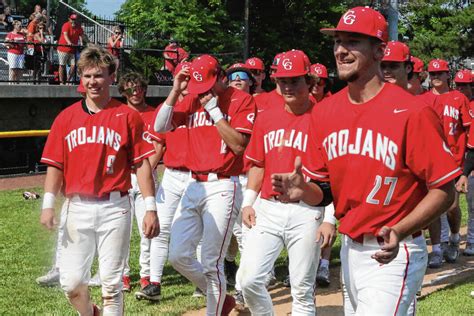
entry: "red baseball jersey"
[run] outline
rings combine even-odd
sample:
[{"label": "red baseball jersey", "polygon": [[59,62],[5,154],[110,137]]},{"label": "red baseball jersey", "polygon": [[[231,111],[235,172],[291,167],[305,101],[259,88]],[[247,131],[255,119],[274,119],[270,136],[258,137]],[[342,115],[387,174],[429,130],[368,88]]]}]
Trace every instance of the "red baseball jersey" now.
[{"label": "red baseball jersey", "polygon": [[75,103],[60,113],[53,123],[44,150],[41,162],[59,168],[64,172],[63,187],[65,195],[80,194],[93,197],[100,197],[112,191],[127,191],[131,186],[130,179],[131,169],[133,165],[154,154],[154,149],[144,138],[144,124],[138,112],[116,100],[112,99],[106,107],[98,113],[91,115],[88,110],[84,100]]},{"label": "red baseball jersey", "polygon": [[472,124],[474,120],[474,100],[471,100],[469,104],[469,112],[471,119],[471,124],[469,130],[469,135],[467,143],[467,147],[471,149],[474,149],[474,124]]},{"label": "red baseball jersey", "polygon": [[287,173],[293,171],[295,158],[299,156],[303,157],[306,153],[308,145],[309,133],[309,127],[311,119],[311,109],[315,103],[311,101],[311,107],[305,114],[297,115],[287,112],[284,107],[284,102],[282,98],[281,104],[276,104],[270,109],[258,114],[250,142],[246,150],[246,160],[259,167],[264,168],[264,177],[261,190],[261,197],[267,199],[280,194],[272,190],[271,177],[272,173]]},{"label": "red baseball jersey", "polygon": [[161,139],[159,134],[154,131],[155,110],[152,106],[146,105],[146,107],[144,111],[140,111],[139,113],[144,123],[145,129],[144,136],[145,140],[151,144],[152,144],[152,141],[161,142],[162,142],[162,139]]},{"label": "red baseball jersey", "polygon": [[340,221],[340,232],[354,238],[367,234],[376,235],[383,226],[393,226],[410,213],[424,197],[430,188],[435,188],[443,185],[461,174],[461,170],[454,160],[453,156],[445,142],[438,117],[432,108],[420,102],[413,96],[401,88],[386,82],[379,94],[365,104],[354,104],[349,101],[347,87],[313,108],[308,154],[303,157],[304,171],[315,180],[330,181],[336,210],[335,215]]},{"label": "red baseball jersey", "polygon": [[62,45],[57,47],[57,50],[62,52],[69,53],[73,53],[77,50],[76,49],[75,47],[69,47],[65,37],[64,38],[64,33],[68,33],[67,34],[72,45],[78,45],[79,41],[79,39],[84,33],[83,29],[82,29],[81,25],[76,22],[76,25],[73,27],[70,21],[64,23],[61,29],[61,32],[60,37],[57,44]]},{"label": "red baseball jersey", "polygon": [[465,127],[469,126],[471,122],[471,118],[469,112],[469,101],[461,92],[454,90],[440,95],[436,98],[433,106],[441,121],[443,128],[445,138],[450,149],[453,154],[455,159],[459,166],[463,164],[467,138]]},{"label": "red baseball jersey", "polygon": [[425,103],[431,106],[434,106],[436,100],[439,95],[433,93],[432,90],[429,90],[417,96],[420,99],[424,100]]},{"label": "red baseball jersey", "polygon": [[274,104],[282,104],[281,102],[284,98],[279,94],[277,92],[275,88],[273,91],[262,93],[254,97],[258,112],[261,112],[274,106]]},{"label": "red baseball jersey", "polygon": [[[243,173],[243,157],[235,155],[227,146],[223,140],[209,115],[201,105],[197,95],[189,95],[184,98],[180,107],[174,109],[173,121],[173,125],[177,127],[182,125],[186,125],[188,132],[188,152],[186,158],[186,166],[191,170],[195,172],[204,173],[212,172],[222,174],[228,176],[235,176]],[[218,98],[218,105],[229,124],[240,133],[251,134],[256,113],[256,107],[252,96],[244,92],[234,88],[228,87],[223,95]]]}]

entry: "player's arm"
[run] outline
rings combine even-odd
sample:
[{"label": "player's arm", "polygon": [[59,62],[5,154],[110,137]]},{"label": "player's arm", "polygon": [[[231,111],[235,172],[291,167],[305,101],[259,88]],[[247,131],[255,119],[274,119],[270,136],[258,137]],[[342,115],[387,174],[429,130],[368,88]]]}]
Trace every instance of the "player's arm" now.
[{"label": "player's arm", "polygon": [[155,141],[152,141],[154,148],[156,153],[148,158],[150,165],[152,170],[156,169],[156,168],[162,157],[164,153],[165,149],[165,147],[163,143]]},{"label": "player's arm", "polygon": [[54,228],[57,223],[54,207],[56,197],[60,190],[62,184],[63,178],[63,171],[60,169],[52,166],[48,166],[45,181],[44,188],[44,192],[42,209],[40,217],[40,223],[48,229],[50,230]]},{"label": "player's arm", "polygon": [[174,107],[178,101],[179,97],[186,88],[188,83],[189,77],[189,71],[188,67],[183,67],[180,71],[175,77],[173,81],[173,86],[167,98],[163,104],[159,109],[156,116],[154,124],[154,130],[157,132],[162,133],[172,130],[172,123]]},{"label": "player's arm", "polygon": [[257,198],[262,186],[264,174],[264,168],[254,165],[248,170],[248,180],[246,190],[245,189],[242,205],[242,220],[243,224],[250,228],[256,225],[256,221],[255,211],[253,205]]},{"label": "player's arm", "polygon": [[152,174],[152,170],[148,159],[145,159],[135,165],[137,178],[140,191],[144,199],[146,211],[143,221],[143,232],[146,238],[152,238],[158,236],[160,230],[159,223],[157,215],[157,211],[155,197],[155,188],[153,179]]},{"label": "player's arm", "polygon": [[456,184],[456,187],[457,191],[465,193],[469,192],[468,191],[468,178],[472,171],[474,171],[474,149],[467,149],[466,152],[465,160],[463,170],[463,174],[460,178]]}]

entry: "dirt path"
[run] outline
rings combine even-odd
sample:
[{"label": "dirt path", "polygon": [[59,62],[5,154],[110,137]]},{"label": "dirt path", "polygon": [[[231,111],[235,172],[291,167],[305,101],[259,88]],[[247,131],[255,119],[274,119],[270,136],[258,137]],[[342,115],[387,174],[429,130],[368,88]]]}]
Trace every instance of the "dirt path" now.
[{"label": "dirt path", "polygon": [[44,183],[45,174],[41,174],[37,175],[27,175],[23,176],[11,177],[0,178],[0,191],[8,190],[25,189],[36,187],[42,187]]},{"label": "dirt path", "polygon": [[[421,297],[426,296],[433,292],[455,283],[463,281],[469,278],[474,279],[474,257],[467,257],[461,255],[455,264],[444,264],[441,269],[428,269],[423,282]],[[316,298],[317,314],[327,316],[336,316],[343,315],[343,304],[339,278],[340,266],[334,266],[330,268],[331,274],[331,285],[327,288],[318,288]],[[275,315],[291,315],[291,299],[290,290],[281,284],[270,292],[273,300]],[[184,316],[198,316],[205,315],[205,309],[187,312]],[[243,316],[252,315],[247,310],[243,312],[238,312],[234,310],[231,314],[233,316]],[[466,227],[461,228],[462,239],[465,240]],[[461,242],[461,249],[465,248],[465,241]]]}]

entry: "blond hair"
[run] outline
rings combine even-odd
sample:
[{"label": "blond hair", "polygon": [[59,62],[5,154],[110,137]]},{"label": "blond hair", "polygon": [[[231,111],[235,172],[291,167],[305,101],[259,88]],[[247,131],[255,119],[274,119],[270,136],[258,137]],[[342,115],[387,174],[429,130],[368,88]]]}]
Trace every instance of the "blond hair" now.
[{"label": "blond hair", "polygon": [[78,71],[80,75],[85,68],[96,67],[100,68],[104,67],[108,69],[108,74],[110,75],[116,72],[116,64],[113,56],[110,52],[105,49],[101,47],[96,45],[91,44],[83,50],[80,56],[78,63]]}]

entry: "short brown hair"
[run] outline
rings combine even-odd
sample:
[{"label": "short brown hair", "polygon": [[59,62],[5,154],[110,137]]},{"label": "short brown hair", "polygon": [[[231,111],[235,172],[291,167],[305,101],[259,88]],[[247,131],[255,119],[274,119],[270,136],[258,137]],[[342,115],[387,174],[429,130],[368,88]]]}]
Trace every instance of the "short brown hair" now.
[{"label": "short brown hair", "polygon": [[116,64],[113,55],[105,49],[101,47],[96,45],[91,44],[83,50],[80,56],[78,63],[78,71],[80,75],[84,69],[90,67],[96,67],[100,68],[104,67],[108,69],[109,76],[110,75],[116,72]]},{"label": "short brown hair", "polygon": [[126,88],[124,87],[129,83],[133,83],[141,87],[146,91],[147,89],[148,83],[145,79],[140,73],[136,72],[130,72],[128,73],[123,75],[120,79],[118,85],[118,90],[120,94],[123,94]]}]

